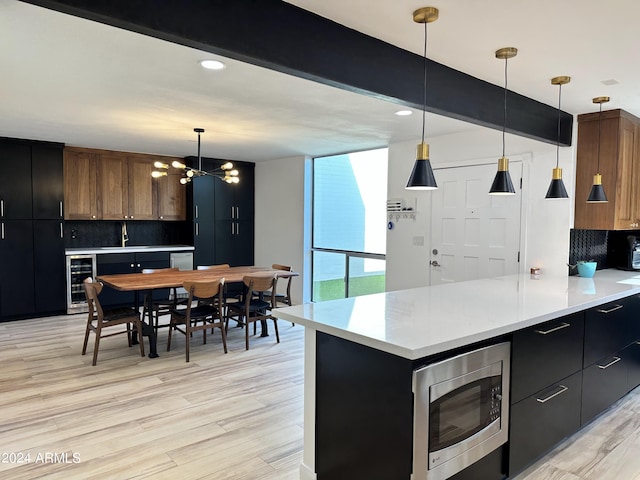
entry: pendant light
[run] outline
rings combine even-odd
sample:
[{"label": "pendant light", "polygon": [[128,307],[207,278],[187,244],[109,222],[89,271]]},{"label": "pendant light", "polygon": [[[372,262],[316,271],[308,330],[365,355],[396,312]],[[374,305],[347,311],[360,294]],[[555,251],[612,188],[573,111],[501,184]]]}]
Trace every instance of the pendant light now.
[{"label": "pendant light", "polygon": [[[194,132],[198,135],[197,146],[198,144],[197,155],[198,164],[197,168],[190,167],[179,161],[175,160],[171,163],[171,167],[182,170],[184,175],[180,180],[181,184],[185,185],[191,182],[192,178],[197,176],[210,175],[228,183],[236,184],[240,182],[238,170],[233,168],[233,164],[229,162],[224,163],[217,168],[211,171],[206,171],[202,170],[201,148],[201,134],[206,131],[202,128],[193,128]],[[169,175],[167,171],[170,165],[159,161],[155,161],[153,166],[159,170],[152,171],[151,176],[157,178]]]},{"label": "pendant light", "polygon": [[556,166],[553,170],[551,183],[546,194],[545,198],[549,199],[556,198],[568,198],[568,195],[562,179],[562,170],[559,166],[560,131],[561,123],[561,94],[562,86],[570,82],[571,77],[567,76],[559,76],[551,79],[551,85],[559,85],[558,104],[557,133]]},{"label": "pendant light", "polygon": [[413,17],[414,22],[424,24],[424,43],[423,66],[424,77],[423,82],[423,105],[422,128],[422,138],[421,142],[417,147],[417,156],[410,176],[405,189],[424,190],[433,190],[438,188],[430,162],[429,157],[429,145],[425,143],[425,126],[427,95],[427,59],[426,55],[427,45],[427,24],[433,22],[438,19],[439,12],[437,8],[433,7],[426,7],[413,11]]},{"label": "pendant light", "polygon": [[611,99],[606,96],[601,97],[597,97],[593,99],[593,103],[599,104],[598,131],[597,169],[597,172],[594,176],[593,185],[587,200],[587,203],[607,203],[608,201],[602,185],[602,178],[600,172],[600,151],[601,129],[602,104],[607,102]]},{"label": "pendant light", "polygon": [[513,47],[508,47],[497,50],[495,53],[496,58],[505,60],[504,79],[505,77],[504,96],[504,109],[502,139],[502,156],[498,162],[498,170],[490,189],[489,195],[515,195],[515,190],[512,183],[508,168],[508,158],[505,157],[505,138],[507,119],[507,94],[508,90],[507,75],[507,67],[508,59],[515,57],[517,54],[517,49]]}]

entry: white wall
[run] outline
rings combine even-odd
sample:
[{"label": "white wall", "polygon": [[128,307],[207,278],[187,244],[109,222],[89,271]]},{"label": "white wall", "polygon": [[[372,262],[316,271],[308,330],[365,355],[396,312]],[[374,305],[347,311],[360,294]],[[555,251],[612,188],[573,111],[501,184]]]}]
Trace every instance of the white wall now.
[{"label": "white wall", "polygon": [[309,179],[310,175],[305,175],[306,169],[310,168],[310,159],[306,157],[294,157],[256,163],[255,174],[255,265],[269,266],[274,263],[292,266],[294,270],[301,273],[301,277],[293,278],[292,295],[294,304],[303,303],[303,282],[307,281],[305,272],[309,271],[308,265],[309,239],[310,228],[305,219],[310,219],[310,214],[305,214],[305,194],[310,194],[311,190],[309,186],[305,187],[305,178]]},{"label": "white wall", "polygon": [[[521,271],[526,271],[533,266],[540,267],[543,274],[566,274],[569,248],[569,232],[572,223],[575,155],[573,147],[560,147],[560,166],[563,170],[563,178],[569,194],[570,200],[548,200],[544,198],[556,160],[556,146],[511,135],[506,135],[507,157],[519,156],[524,159],[522,212],[524,221],[521,244]],[[411,205],[416,205],[416,221],[402,219],[396,221],[393,230],[387,230],[387,290],[393,290],[428,285],[430,270],[428,265],[430,248],[430,191],[407,191],[404,187],[416,157],[417,141],[397,143],[389,146],[389,169],[388,198],[403,198]],[[473,128],[466,132],[427,139],[430,146],[430,158],[437,178],[437,169],[449,166],[477,163],[497,162],[502,153],[501,132],[484,128]],[[423,236],[424,246],[416,245]]]}]

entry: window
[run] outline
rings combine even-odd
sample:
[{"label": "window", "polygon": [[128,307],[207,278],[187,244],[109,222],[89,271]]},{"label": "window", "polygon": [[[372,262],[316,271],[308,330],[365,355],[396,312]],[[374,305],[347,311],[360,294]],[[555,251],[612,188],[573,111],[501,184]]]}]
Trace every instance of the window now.
[{"label": "window", "polygon": [[319,301],[356,296],[384,291],[385,284],[386,220],[386,204],[388,148],[316,158],[313,165],[313,282],[312,301]]}]

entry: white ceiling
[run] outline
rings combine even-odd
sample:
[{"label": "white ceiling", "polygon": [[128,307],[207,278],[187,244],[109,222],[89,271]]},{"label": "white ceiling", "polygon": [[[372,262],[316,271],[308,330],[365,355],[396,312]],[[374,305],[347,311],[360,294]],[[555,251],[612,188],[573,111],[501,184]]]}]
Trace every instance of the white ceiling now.
[{"label": "white ceiling", "polygon": [[[421,111],[407,118],[394,115],[397,105],[224,58],[227,68],[220,72],[204,71],[197,62],[214,55],[12,0],[0,0],[0,62],[3,71],[0,82],[0,136],[56,141],[81,146],[182,156],[196,154],[196,127],[206,128],[202,138],[202,155],[253,161],[301,155],[316,156],[383,146],[391,143],[420,137]],[[440,19],[429,26],[429,58],[498,85],[503,85],[503,63],[494,58],[495,49],[515,45],[520,54],[509,62],[509,89],[556,107],[558,90],[549,83],[551,76],[572,75],[572,83],[563,87],[562,109],[574,114],[597,111],[590,98],[608,94],[612,101],[603,108],[622,108],[640,117],[640,64],[637,60],[640,36],[636,24],[640,12],[638,0],[537,0],[533,2],[460,0],[432,5],[440,8]],[[294,4],[342,24],[421,55],[423,43],[423,27],[412,22],[412,10],[429,4],[408,0],[290,0]],[[428,115],[427,136],[434,136],[482,128],[443,117]],[[613,79],[619,83],[611,86],[601,83]]]}]

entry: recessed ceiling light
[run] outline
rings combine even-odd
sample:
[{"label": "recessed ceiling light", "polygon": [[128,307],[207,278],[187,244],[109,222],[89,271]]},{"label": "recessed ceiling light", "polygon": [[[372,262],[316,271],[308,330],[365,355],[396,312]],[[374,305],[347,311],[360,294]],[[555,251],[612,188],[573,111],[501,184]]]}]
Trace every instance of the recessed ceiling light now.
[{"label": "recessed ceiling light", "polygon": [[405,116],[412,115],[413,113],[413,111],[409,110],[400,110],[395,112],[395,114],[399,116]]},{"label": "recessed ceiling light", "polygon": [[210,70],[221,70],[227,67],[226,66],[226,65],[220,61],[214,60],[202,60],[201,62],[200,60],[200,65],[204,68]]},{"label": "recessed ceiling light", "polygon": [[619,83],[617,80],[613,79],[607,79],[609,80],[605,80],[601,81],[601,83],[607,86],[610,86],[615,85]]}]

